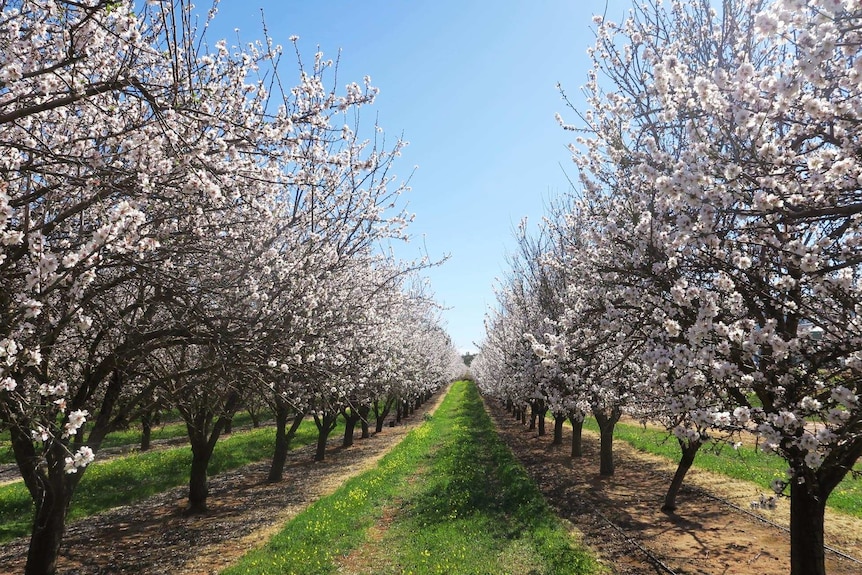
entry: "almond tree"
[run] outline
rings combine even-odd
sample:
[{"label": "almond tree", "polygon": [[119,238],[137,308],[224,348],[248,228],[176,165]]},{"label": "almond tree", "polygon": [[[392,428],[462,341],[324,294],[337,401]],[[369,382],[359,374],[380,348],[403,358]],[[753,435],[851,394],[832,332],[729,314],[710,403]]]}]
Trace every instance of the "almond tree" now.
[{"label": "almond tree", "polygon": [[[310,216],[311,221],[348,222],[370,239],[379,219],[355,220],[347,215],[354,205],[367,206],[366,196],[353,194],[365,177],[348,166],[380,165],[376,156],[355,159],[351,145],[329,153],[328,144],[350,139],[350,129],[332,127],[327,118],[373,99],[373,88],[350,84],[343,95],[323,89],[322,71],[331,64],[317,57],[312,73],[302,72],[299,85],[289,93],[293,105],[270,106],[270,86],[275,82],[279,49],[263,42],[231,51],[220,41],[209,54],[193,30],[191,6],[184,3],[150,2],[136,15],[132,2],[23,0],[3,4],[0,71],[0,239],[4,250],[0,254],[0,350],[0,418],[11,433],[16,460],[37,507],[27,573],[54,573],[66,512],[77,482],[107,433],[131,419],[137,406],[153,397],[154,386],[179,378],[204,384],[203,371],[218,373],[230,356],[246,358],[258,324],[245,321],[263,308],[253,268],[268,251],[253,241],[258,221],[272,221],[270,208],[284,191],[313,187],[333,171],[356,181],[336,188]],[[336,251],[346,246],[336,227],[306,229],[306,237],[323,237]],[[291,162],[304,154],[312,160],[302,171],[291,171]],[[169,356],[171,369],[158,372],[147,363]]]},{"label": "almond tree", "polygon": [[189,335],[189,326],[153,322],[166,295],[142,279],[141,271],[164,264],[161,242],[187,234],[192,212],[172,213],[194,203],[204,212],[214,206],[202,192],[209,163],[194,148],[201,138],[197,110],[179,106],[188,76],[179,45],[168,55],[161,48],[173,38],[155,6],[136,16],[129,3],[44,1],[4,2],[0,70],[0,232],[3,250],[0,254],[0,337],[3,359],[0,371],[0,417],[11,432],[16,461],[33,500],[37,503],[26,573],[53,573],[66,512],[83,469],[92,459],[106,433],[127,421],[139,399],[150,397],[149,389],[130,386],[127,374],[150,351],[169,341]]},{"label": "almond tree", "polygon": [[[696,406],[706,423],[753,428],[789,464],[788,478],[774,485],[779,493],[789,486],[791,501],[791,573],[824,573],[823,524],[825,500],[862,454],[862,413],[860,409],[859,248],[858,76],[860,11],[855,2],[777,2],[727,1],[716,11],[706,3],[644,4],[624,26],[601,22],[594,58],[610,87],[603,89],[596,73],[590,87],[594,138],[583,139],[590,151],[575,153],[580,166],[590,173],[607,159],[641,183],[628,187],[645,223],[652,220],[662,252],[654,261],[659,267],[680,265],[697,273],[674,282],[668,306],[660,309],[664,331],[686,349],[660,360],[678,365],[678,358],[692,357],[691,373],[709,373],[718,403]],[[673,391],[684,405],[703,383],[703,378],[678,379]],[[696,318],[685,327],[674,315]],[[750,393],[756,395],[762,407],[749,404]]]}]

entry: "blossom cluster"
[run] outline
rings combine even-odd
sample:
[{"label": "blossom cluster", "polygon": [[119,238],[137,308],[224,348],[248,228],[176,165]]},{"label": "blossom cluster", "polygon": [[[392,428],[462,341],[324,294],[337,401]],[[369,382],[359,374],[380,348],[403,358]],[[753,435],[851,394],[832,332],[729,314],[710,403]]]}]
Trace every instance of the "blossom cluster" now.
[{"label": "blossom cluster", "polygon": [[0,284],[0,427],[14,434],[17,461],[29,486],[64,486],[51,500],[69,500],[83,468],[93,461],[105,435],[148,411],[171,405],[190,418],[257,401],[286,402],[306,412],[397,393],[407,397],[435,389],[452,378],[455,354],[426,292],[412,288],[428,261],[399,262],[380,248],[391,240],[407,240],[410,218],[400,198],[408,187],[392,171],[406,141],[385,142],[380,127],[359,124],[359,110],[374,103],[377,92],[369,77],[339,89],[334,62],[318,54],[308,63],[297,50],[298,69],[292,86],[282,63],[283,48],[267,40],[236,47],[221,39],[210,47],[189,2],[161,0],[146,3],[54,0],[13,0],[0,6]]},{"label": "blossom cluster", "polygon": [[579,135],[570,148],[580,174],[579,191],[553,205],[536,238],[522,238],[521,244],[535,248],[514,263],[511,281],[499,292],[499,308],[489,320],[480,363],[483,387],[518,403],[537,396],[546,401],[588,404],[595,412],[613,404],[639,418],[662,422],[683,444],[744,433],[760,436],[762,446],[787,460],[789,476],[772,486],[827,494],[853,466],[862,440],[862,370],[858,359],[862,344],[862,212],[859,201],[862,171],[858,150],[862,112],[861,36],[862,10],[857,2],[730,1],[719,10],[676,0],[667,4],[645,3],[621,24],[598,19],[595,45],[590,50],[594,65],[585,89],[590,110],[577,112],[584,125],[560,124]]}]

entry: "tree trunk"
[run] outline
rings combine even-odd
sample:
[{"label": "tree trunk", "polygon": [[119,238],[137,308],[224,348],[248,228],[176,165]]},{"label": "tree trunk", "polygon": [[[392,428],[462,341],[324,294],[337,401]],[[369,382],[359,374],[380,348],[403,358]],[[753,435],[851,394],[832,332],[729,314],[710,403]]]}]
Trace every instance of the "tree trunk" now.
[{"label": "tree trunk", "polygon": [[678,440],[681,448],[682,456],[674,476],[665,497],[664,503],[661,510],[665,512],[673,512],[676,508],[676,498],[683,483],[684,478],[694,462],[696,454],[699,449],[702,445],[700,441],[693,441],[689,443],[682,440]]},{"label": "tree trunk", "polygon": [[394,401],[390,398],[387,398],[381,407],[379,400],[375,400],[372,405],[375,416],[375,429],[377,433],[382,432],[385,420],[391,410]]},{"label": "tree trunk", "polygon": [[209,425],[214,416],[213,411],[205,411],[184,415],[192,451],[192,460],[189,483],[189,505],[187,510],[188,514],[198,514],[207,512],[208,483],[207,474],[207,468],[218,439],[234,415],[236,405],[239,400],[239,394],[234,392],[226,399],[222,413],[209,430]]},{"label": "tree trunk", "polygon": [[349,412],[346,410],[341,413],[345,419],[345,425],[342,446],[346,448],[352,446],[354,442],[354,434],[355,428],[360,418],[359,414],[355,409],[351,408]]},{"label": "tree trunk", "polygon": [[818,493],[810,493],[809,489],[815,487],[807,482],[802,484],[792,480],[790,488],[790,536],[791,546],[790,575],[826,575],[823,528],[826,497]]},{"label": "tree trunk", "polygon": [[397,404],[396,411],[396,418],[395,422],[400,423],[402,419],[402,413],[403,405],[402,403],[399,399]]},{"label": "tree trunk", "polygon": [[547,408],[544,407],[544,405],[540,405],[538,412],[538,436],[542,437],[542,436],[546,435],[546,418]]},{"label": "tree trunk", "polygon": [[322,417],[315,414],[314,418],[318,429],[318,434],[316,450],[314,458],[315,461],[323,461],[325,458],[326,446],[329,435],[336,425],[337,421],[338,413],[334,413],[324,412]]},{"label": "tree trunk", "polygon": [[[76,473],[66,474],[65,469],[65,459],[68,454],[66,444],[57,440],[44,454],[44,458],[38,454],[29,433],[25,431],[23,426],[13,425],[9,429],[13,452],[24,483],[36,508],[24,575],[54,575],[65,527],[65,521],[72,498],[86,468],[79,468]],[[98,452],[104,438],[117,420],[115,408],[123,383],[120,373],[115,370],[111,375],[108,387],[103,395],[98,415],[87,424],[92,425],[87,443],[94,452]],[[81,446],[80,435],[76,435],[74,444],[68,446],[73,452]]]},{"label": "tree trunk", "polygon": [[152,426],[153,420],[152,416],[150,412],[146,412],[141,417],[142,431],[140,447],[140,451],[146,451],[150,449],[151,445]]},{"label": "tree trunk", "polygon": [[56,496],[48,496],[42,503],[36,515],[34,527],[31,536],[26,566],[24,571],[25,575],[53,575],[56,571],[56,564],[63,536],[66,512],[65,505]]},{"label": "tree trunk", "polygon": [[615,406],[610,409],[610,413],[606,414],[600,409],[593,409],[593,413],[599,426],[600,432],[600,475],[605,476],[610,476],[614,474],[613,445],[613,434],[615,426],[621,416],[622,413],[619,407]]},{"label": "tree trunk", "polygon": [[289,411],[289,405],[279,402],[276,409],[276,437],[274,453],[267,479],[268,482],[273,483],[278,482],[282,480],[284,467],[290,447],[290,444],[304,418],[304,413],[299,413],[295,414],[290,429],[286,430]]},{"label": "tree trunk", "polygon": [[526,425],[527,421],[526,407],[522,407],[520,413],[520,418],[522,425]]},{"label": "tree trunk", "polygon": [[260,427],[261,421],[260,417],[261,413],[261,409],[256,407],[252,408],[247,407],[246,409],[252,421],[252,426],[256,429]]},{"label": "tree trunk", "polygon": [[565,415],[554,415],[554,431],[552,445],[561,445],[563,438],[563,425],[565,421]]},{"label": "tree trunk", "polygon": [[360,421],[361,429],[361,439],[367,439],[370,437],[369,426],[370,405],[364,405],[359,408]]},{"label": "tree trunk", "polygon": [[207,474],[207,468],[212,452],[208,447],[209,442],[206,440],[206,436],[201,436],[192,441],[192,459],[189,484],[188,506],[187,512],[191,514],[201,514],[207,512],[208,481]]},{"label": "tree trunk", "polygon": [[531,403],[530,408],[530,421],[528,430],[533,432],[536,428],[536,425],[538,417],[538,412],[536,407],[534,403]]},{"label": "tree trunk", "polygon": [[40,477],[39,494],[27,559],[24,575],[53,575],[56,571],[56,565],[65,528],[65,520],[74,489],[84,469],[79,469],[77,474],[66,474],[64,469],[65,451],[59,444],[47,454],[48,468],[44,471],[36,471]]},{"label": "tree trunk", "polygon": [[572,426],[573,431],[571,449],[571,458],[583,457],[582,440],[582,433],[584,418],[582,417],[578,418],[570,415],[569,420]]}]

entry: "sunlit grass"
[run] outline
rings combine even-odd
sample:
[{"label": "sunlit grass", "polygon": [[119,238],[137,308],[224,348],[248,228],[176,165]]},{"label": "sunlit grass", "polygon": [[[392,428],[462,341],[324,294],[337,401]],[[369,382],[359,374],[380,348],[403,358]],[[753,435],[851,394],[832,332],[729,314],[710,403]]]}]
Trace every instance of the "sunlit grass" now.
[{"label": "sunlit grass", "polygon": [[558,518],[552,513],[537,487],[498,436],[478,397],[474,385],[453,389],[459,400],[443,416],[448,419],[445,440],[425,470],[412,484],[393,522],[389,525],[379,546],[387,551],[388,565],[377,565],[372,572],[381,574],[494,573],[567,574],[594,573],[598,568],[593,559],[577,546]]},{"label": "sunlit grass", "polygon": [[[187,435],[186,424],[178,420],[179,416],[175,413],[168,413],[162,416],[162,423],[152,426],[151,437],[152,442],[176,439],[184,439]],[[143,431],[140,422],[136,422],[127,429],[116,431],[106,435],[100,449],[135,446],[140,445]],[[11,446],[11,441],[9,431],[5,429],[0,435],[0,464],[14,463],[15,459]],[[236,414],[232,420],[234,429],[248,427],[253,423],[249,414],[243,411]],[[271,415],[267,413],[262,415],[261,420],[271,424]]]},{"label": "sunlit grass", "polygon": [[[554,517],[535,485],[497,436],[472,383],[456,382],[434,416],[414,431],[372,470],[352,479],[330,496],[322,499],[295,518],[262,549],[250,552],[236,565],[224,572],[228,575],[281,573],[298,575],[358,571],[349,554],[358,548],[373,562],[360,572],[372,574],[500,574],[507,573],[556,574],[595,573],[596,564],[574,541],[559,520]],[[394,516],[387,523],[382,539],[368,540],[368,529],[379,521],[384,509]]]},{"label": "sunlit grass", "polygon": [[[766,492],[771,492],[770,483],[774,478],[784,478],[787,467],[786,462],[779,456],[766,453],[749,445],[742,445],[737,450],[726,444],[721,444],[714,446],[706,445],[701,448],[696,457],[694,465],[699,468],[757,484]],[[640,451],[660,455],[678,464],[681,455],[677,440],[664,431],[636,425],[618,423],[615,428],[614,437],[625,441]],[[862,476],[854,477],[849,473],[827,500],[827,505],[831,508],[858,517],[862,517]],[[587,418],[583,428],[598,433],[598,427],[593,418]],[[862,474],[862,465],[858,464],[855,469]]]},{"label": "sunlit grass", "polygon": [[[79,519],[121,505],[130,504],[165,490],[188,483],[191,458],[191,447],[185,446],[165,450],[136,453],[100,463],[93,463],[86,470],[73,498],[68,520]],[[272,457],[276,432],[272,426],[234,433],[216,444],[208,470],[209,476]],[[0,487],[0,543],[29,534],[34,508],[23,482],[19,482]],[[297,432],[290,446],[297,447],[313,443],[317,437],[317,429],[312,421],[304,421]]]}]

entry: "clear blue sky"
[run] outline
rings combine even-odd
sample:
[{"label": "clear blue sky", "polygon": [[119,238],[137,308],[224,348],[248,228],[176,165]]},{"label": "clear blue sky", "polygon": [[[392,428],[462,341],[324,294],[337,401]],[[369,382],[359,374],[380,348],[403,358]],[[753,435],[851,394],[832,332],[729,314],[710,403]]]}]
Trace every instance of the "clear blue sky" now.
[{"label": "clear blue sky", "polygon": [[[437,300],[448,308],[443,314],[447,329],[459,351],[475,350],[484,336],[483,320],[487,310],[496,304],[492,287],[507,270],[506,255],[515,249],[513,230],[523,216],[535,223],[541,218],[548,198],[565,192],[569,186],[563,168],[574,178],[575,173],[566,144],[573,138],[554,121],[557,111],[574,122],[574,115],[566,109],[555,86],[560,81],[571,99],[582,107],[580,88],[585,82],[589,63],[585,50],[593,43],[593,13],[605,13],[605,3],[586,0],[365,0],[222,0],[217,18],[207,36],[211,43],[222,37],[235,44],[234,28],[239,28],[243,42],[261,37],[261,8],[274,41],[290,49],[289,36],[297,34],[302,55],[310,59],[319,46],[327,58],[334,58],[340,48],[339,84],[361,81],[366,74],[381,91],[374,108],[363,111],[364,122],[372,123],[375,115],[390,138],[403,134],[410,144],[396,165],[396,173],[405,177],[418,165],[410,184],[408,210],[417,215],[411,231],[415,239],[399,253],[406,257],[418,256],[424,244],[432,258],[451,255],[444,265],[426,272]],[[620,22],[631,3],[626,0],[609,0],[607,18]]]}]

